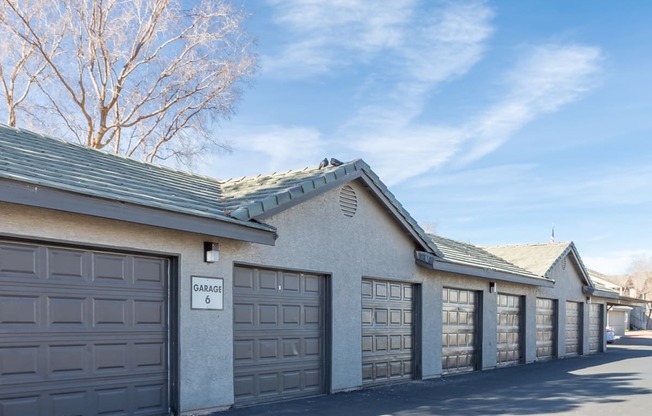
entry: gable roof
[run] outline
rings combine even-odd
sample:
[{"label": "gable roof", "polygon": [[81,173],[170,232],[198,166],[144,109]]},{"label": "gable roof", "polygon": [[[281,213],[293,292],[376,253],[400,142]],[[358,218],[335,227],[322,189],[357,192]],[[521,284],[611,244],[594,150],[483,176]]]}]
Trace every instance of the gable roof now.
[{"label": "gable roof", "polygon": [[0,179],[3,190],[0,194],[0,200],[11,202],[151,225],[268,244],[273,244],[276,236],[274,228],[263,224],[241,221],[230,217],[226,214],[222,201],[224,197],[218,180],[138,161],[85,147],[24,130],[0,125]]},{"label": "gable roof", "polygon": [[435,235],[428,235],[439,249],[441,254],[440,258],[417,253],[417,260],[433,269],[438,270],[459,273],[471,276],[503,281],[533,285],[551,287],[555,282],[542,277],[489,252],[480,247]]},{"label": "gable roof", "polygon": [[482,247],[487,251],[537,275],[544,277],[549,278],[554,266],[561,261],[567,256],[571,256],[578,267],[581,277],[587,285],[592,286],[592,284],[586,269],[573,242],[561,242],[557,243],[540,243]]},{"label": "gable roof", "polygon": [[612,291],[619,293],[623,293],[625,288],[622,286],[609,280],[609,276],[591,269],[587,269],[587,272],[589,275],[596,288]]},{"label": "gable roof", "polygon": [[436,246],[380,179],[363,160],[358,159],[338,166],[329,166],[323,169],[313,168],[228,180],[222,182],[226,208],[232,217],[244,220],[263,220],[277,213],[334,188],[355,180],[360,180],[363,184],[394,216],[410,236],[416,240],[421,247],[438,255],[440,254]]},{"label": "gable roof", "polygon": [[0,125],[0,184],[5,191],[1,193],[0,200],[109,218],[273,245],[276,237],[276,229],[259,221],[340,185],[359,179],[399,222],[403,228],[424,250],[438,254],[436,247],[421,228],[366,163],[358,160],[322,169],[314,168],[228,180],[220,180],[135,160],[56,139],[32,132]]}]

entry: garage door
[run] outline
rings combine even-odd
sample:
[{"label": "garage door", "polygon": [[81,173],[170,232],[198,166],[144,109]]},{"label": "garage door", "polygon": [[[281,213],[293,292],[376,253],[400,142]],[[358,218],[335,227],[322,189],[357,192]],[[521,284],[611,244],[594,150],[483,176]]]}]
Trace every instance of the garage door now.
[{"label": "garage door", "polygon": [[449,288],[443,288],[442,355],[442,369],[444,374],[456,373],[477,370],[479,360],[479,344],[480,340],[479,331],[481,327],[479,316],[479,296],[478,292],[468,290]]},{"label": "garage door", "polygon": [[602,313],[602,305],[591,303],[589,309],[589,352],[597,352],[601,351],[602,343],[602,335],[604,332]]},{"label": "garage door", "polygon": [[155,415],[168,414],[168,366],[167,305],[168,259],[0,241],[0,414],[4,416],[43,415],[93,415],[98,414]]},{"label": "garage door", "polygon": [[582,323],[581,304],[577,302],[569,302],[566,303],[566,340],[565,344],[566,350],[566,355],[578,355],[581,351],[581,337],[582,333],[581,329]]},{"label": "garage door", "polygon": [[414,327],[413,316],[415,296],[414,285],[402,283],[378,280],[362,279],[362,382],[366,385],[414,379]]},{"label": "garage door", "polygon": [[315,274],[246,267],[234,267],[234,384],[236,404],[256,403],[322,394],[326,392],[325,373],[325,277]]},{"label": "garage door", "polygon": [[497,313],[497,365],[502,366],[520,363],[522,355],[522,345],[521,326],[524,321],[522,318],[521,296],[498,294]]},{"label": "garage door", "polygon": [[546,360],[554,358],[556,341],[556,301],[552,299],[537,298],[537,318],[536,327],[537,331],[536,354],[538,360]]}]

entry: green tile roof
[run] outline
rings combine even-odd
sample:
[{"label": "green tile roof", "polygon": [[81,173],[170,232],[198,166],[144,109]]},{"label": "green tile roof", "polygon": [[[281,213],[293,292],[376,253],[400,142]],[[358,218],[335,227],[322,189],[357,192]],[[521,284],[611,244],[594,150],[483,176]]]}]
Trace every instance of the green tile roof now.
[{"label": "green tile roof", "polygon": [[259,223],[266,217],[310,198],[325,190],[359,178],[363,179],[423,247],[438,255],[438,250],[421,228],[366,163],[360,159],[337,166],[329,166],[323,169],[313,168],[226,180],[220,180],[138,161],[63,141],[28,131],[0,125],[0,177],[80,194],[240,224],[250,227],[273,230],[273,227]]},{"label": "green tile roof", "polygon": [[442,260],[454,263],[461,264],[478,268],[493,270],[507,273],[534,278],[540,278],[543,276],[531,272],[485,250],[477,246],[442,237],[437,235],[429,234],[430,237],[442,254]]},{"label": "green tile roof", "polygon": [[285,172],[276,172],[271,174],[225,180],[220,183],[225,196],[224,200],[226,211],[235,218],[246,220],[258,218],[265,215],[265,213],[308,195],[329,185],[350,180],[354,174],[361,173],[362,167],[367,165],[362,161],[358,160],[338,166],[329,166],[323,169],[313,168],[306,168],[302,170],[292,170]]},{"label": "green tile roof", "polygon": [[[0,126],[0,177],[86,195],[230,222],[235,222],[225,212],[223,201],[224,197],[219,180],[142,162],[59,140],[28,131]],[[271,228],[255,223],[243,225],[259,228]]]}]

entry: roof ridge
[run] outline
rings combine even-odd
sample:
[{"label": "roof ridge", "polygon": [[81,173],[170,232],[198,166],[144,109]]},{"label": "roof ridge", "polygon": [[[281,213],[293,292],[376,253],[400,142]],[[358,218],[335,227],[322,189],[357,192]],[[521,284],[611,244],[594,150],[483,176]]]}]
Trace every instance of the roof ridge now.
[{"label": "roof ridge", "polygon": [[524,243],[502,244],[495,245],[491,245],[491,244],[479,246],[480,247],[503,248],[503,247],[507,248],[512,247],[530,247],[539,246],[564,245],[568,245],[572,243],[572,241],[561,241],[559,242],[554,242]]},{"label": "roof ridge", "polygon": [[361,158],[358,158],[353,160],[349,161],[337,166],[329,165],[323,168],[308,166],[302,168],[298,168],[290,169],[286,171],[276,171],[269,173],[261,173],[254,175],[247,175],[229,178],[220,180],[223,184],[237,182],[245,180],[250,180],[262,177],[270,177],[290,174],[294,173],[312,171],[321,171],[326,173],[345,165],[357,164],[359,162],[366,164]]}]

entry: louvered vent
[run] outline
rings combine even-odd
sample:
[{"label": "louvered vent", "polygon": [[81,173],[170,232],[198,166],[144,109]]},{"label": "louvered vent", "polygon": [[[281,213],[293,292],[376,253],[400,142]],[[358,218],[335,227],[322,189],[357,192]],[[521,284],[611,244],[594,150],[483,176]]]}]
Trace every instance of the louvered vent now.
[{"label": "louvered vent", "polygon": [[342,213],[347,217],[353,217],[357,210],[357,197],[353,188],[348,185],[341,187],[339,200]]}]

